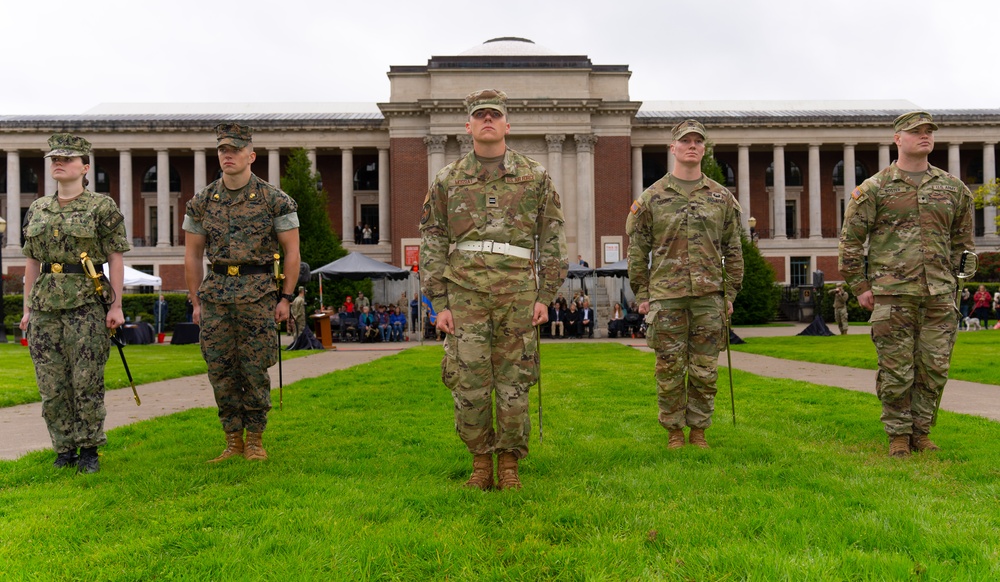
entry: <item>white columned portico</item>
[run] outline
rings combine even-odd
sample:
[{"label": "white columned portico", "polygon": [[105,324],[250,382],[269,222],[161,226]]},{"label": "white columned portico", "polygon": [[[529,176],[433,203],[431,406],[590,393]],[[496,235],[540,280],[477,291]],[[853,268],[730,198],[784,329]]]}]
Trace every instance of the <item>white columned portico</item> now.
[{"label": "white columned portico", "polygon": [[672,173],[675,166],[676,158],[672,150],[668,148],[667,165],[667,173]]},{"label": "white columned portico", "polygon": [[424,138],[424,142],[428,149],[428,185],[432,182],[437,173],[445,166],[445,152],[448,136],[444,135],[430,135]]},{"label": "white columned portico", "polygon": [[468,155],[474,148],[474,141],[472,136],[468,134],[460,134],[455,136],[458,143],[461,157]]},{"label": "white columned portico", "polygon": [[317,174],[317,153],[315,148],[309,148],[306,152],[307,158],[310,164],[310,170],[311,174]]},{"label": "white columned portico", "polygon": [[379,217],[379,237],[378,246],[389,248],[392,243],[392,239],[390,235],[390,191],[389,186],[390,182],[389,169],[390,160],[388,147],[378,147],[378,195]]},{"label": "white columned portico", "polygon": [[776,240],[787,240],[786,219],[786,197],[784,144],[773,144],[773,215],[774,219],[772,224],[773,238]]},{"label": "white columned portico", "polygon": [[[995,147],[996,143],[986,142],[983,147],[983,179],[985,185],[996,179],[996,168]],[[997,233],[996,221],[997,209],[996,205],[986,205],[984,208],[984,219],[985,235],[989,237],[995,237]],[[955,175],[961,177],[957,172]]]},{"label": "white columned portico", "polygon": [[845,143],[843,147],[843,172],[844,192],[843,196],[844,200],[844,209],[845,213],[853,192],[856,187],[856,172],[855,143]]},{"label": "white columned portico", "polygon": [[574,138],[577,150],[577,174],[576,178],[577,198],[577,253],[589,257],[591,261],[596,261],[594,255],[596,247],[594,213],[594,188],[593,147],[597,140],[597,136],[590,134],[575,134]]},{"label": "white columned portico", "polygon": [[887,167],[891,164],[890,143],[880,143],[878,147],[878,163],[879,167],[876,170],[876,172]]},{"label": "white columned portico", "polygon": [[745,232],[749,233],[749,227],[748,220],[751,215],[750,178],[749,144],[738,145],[737,176],[737,183],[738,201],[743,211],[741,219],[743,228]]},{"label": "white columned portico", "polygon": [[635,200],[639,198],[644,190],[643,185],[643,150],[641,146],[632,146],[632,199]]},{"label": "white columned portico", "polygon": [[[354,186],[353,149],[349,147],[341,148],[342,166],[341,182],[342,202],[342,234],[344,241],[353,238],[355,201],[354,190]],[[380,230],[379,236],[385,236]]]},{"label": "white columned portico", "polygon": [[548,158],[546,169],[551,178],[556,191],[565,198],[565,193],[563,189],[563,179],[562,175],[563,157],[563,146],[565,139],[565,135],[561,134],[549,134],[545,136],[547,144]]},{"label": "white columned portico", "polygon": [[208,183],[207,170],[207,155],[205,150],[200,148],[193,148],[193,192],[197,193],[206,187]]},{"label": "white columned portico", "polygon": [[6,217],[8,223],[6,247],[12,249],[18,249],[20,245],[21,231],[20,227],[21,221],[20,161],[18,149],[6,151],[7,168]]},{"label": "white columned portico", "polygon": [[127,240],[131,243],[134,235],[133,185],[132,168],[132,157],[130,149],[121,149],[119,152],[119,208],[124,218],[123,222],[125,227]]},{"label": "white columned portico", "polygon": [[98,192],[96,182],[96,171],[97,165],[96,156],[96,152],[92,151],[90,155],[90,163],[88,166],[88,171],[86,172],[87,188],[88,189],[93,192]]},{"label": "white columned portico", "polygon": [[280,188],[280,148],[268,148],[268,182],[275,186]]},{"label": "white columned portico", "polygon": [[43,160],[43,167],[44,193],[47,197],[55,194],[57,190],[57,184],[51,174],[51,158],[45,157]]},{"label": "white columned portico", "polygon": [[961,177],[960,146],[962,142],[950,142],[948,145],[948,172],[957,177]]},{"label": "white columned portico", "polygon": [[808,166],[809,178],[808,182],[809,190],[808,195],[810,211],[809,212],[810,223],[809,236],[810,239],[822,239],[822,228],[820,162],[820,148],[821,144],[811,143],[808,147]]},{"label": "white columned portico", "polygon": [[170,220],[170,184],[169,149],[157,149],[157,173],[157,196],[156,200],[157,214],[157,234],[156,247],[171,247]]}]

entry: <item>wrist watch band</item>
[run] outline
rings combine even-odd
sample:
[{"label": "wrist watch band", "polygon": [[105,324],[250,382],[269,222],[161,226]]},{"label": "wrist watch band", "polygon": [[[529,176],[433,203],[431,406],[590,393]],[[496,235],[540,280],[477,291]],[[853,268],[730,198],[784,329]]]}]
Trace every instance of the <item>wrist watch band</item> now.
[{"label": "wrist watch band", "polygon": [[280,292],[279,297],[280,299],[284,299],[288,301],[290,303],[294,301],[295,297],[293,294],[281,293]]}]

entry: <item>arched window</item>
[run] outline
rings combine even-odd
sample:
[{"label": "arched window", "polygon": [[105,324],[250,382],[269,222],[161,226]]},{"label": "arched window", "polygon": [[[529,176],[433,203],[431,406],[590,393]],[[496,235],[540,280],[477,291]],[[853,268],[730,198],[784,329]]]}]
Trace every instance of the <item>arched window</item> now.
[{"label": "arched window", "polygon": [[[794,162],[786,161],[785,184],[787,186],[803,186],[803,181],[802,174],[800,169]],[[766,170],[766,186],[773,187],[774,183],[774,176],[773,178],[774,167],[773,162]]]},{"label": "arched window", "polygon": [[[153,164],[145,173],[143,177],[141,192],[157,192],[157,167]],[[181,186],[180,175],[176,168],[170,165],[170,171],[169,188],[170,192],[180,192]]]},{"label": "arched window", "polygon": [[[855,161],[855,185],[859,185],[871,175],[864,164],[859,161]],[[833,186],[844,186],[844,161],[842,160],[835,165],[833,172]]]},{"label": "arched window", "polygon": [[732,187],[736,186],[735,175],[732,167],[728,164],[716,158],[718,164],[723,173],[725,180],[723,185],[728,187]]},{"label": "arched window", "polygon": [[93,191],[103,193],[110,193],[110,177],[104,168],[97,166],[95,169],[95,180],[96,184],[93,185]]},{"label": "arched window", "polygon": [[355,171],[354,180],[354,191],[362,190],[369,191],[378,190],[378,166],[377,162],[370,162],[362,166]]}]

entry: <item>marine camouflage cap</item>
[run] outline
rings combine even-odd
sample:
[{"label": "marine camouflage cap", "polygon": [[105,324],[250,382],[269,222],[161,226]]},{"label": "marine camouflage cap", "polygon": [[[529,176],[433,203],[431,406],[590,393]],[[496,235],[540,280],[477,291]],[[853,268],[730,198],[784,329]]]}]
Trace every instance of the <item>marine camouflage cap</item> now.
[{"label": "marine camouflage cap", "polygon": [[704,126],[698,121],[689,119],[679,123],[672,128],[672,137],[675,142],[689,133],[699,133],[703,138],[707,139],[707,133]]},{"label": "marine camouflage cap", "polygon": [[229,145],[238,148],[246,147],[252,140],[253,128],[249,126],[243,126],[234,122],[224,122],[219,124],[215,127],[218,142],[216,146]]},{"label": "marine camouflage cap", "polygon": [[914,111],[903,114],[896,118],[893,124],[894,130],[896,132],[911,130],[921,125],[926,124],[931,126],[932,130],[937,131],[938,127],[934,122],[930,113],[922,111]]},{"label": "marine camouflage cap", "polygon": [[499,111],[505,116],[507,115],[506,107],[507,95],[502,91],[494,89],[487,89],[473,92],[466,97],[464,102],[468,110],[470,117],[475,111],[483,109],[493,109]]},{"label": "marine camouflage cap", "polygon": [[59,133],[51,136],[48,141],[48,145],[52,150],[43,157],[47,158],[55,156],[66,157],[79,157],[91,155],[92,147],[90,142],[83,138],[66,133]]}]

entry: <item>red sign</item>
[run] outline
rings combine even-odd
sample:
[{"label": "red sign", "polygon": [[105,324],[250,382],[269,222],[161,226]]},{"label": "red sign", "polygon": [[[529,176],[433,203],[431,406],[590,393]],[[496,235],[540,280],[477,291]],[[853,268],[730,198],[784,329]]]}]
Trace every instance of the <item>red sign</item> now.
[{"label": "red sign", "polygon": [[419,261],[419,245],[406,245],[404,248],[404,266],[411,266],[418,265]]}]

